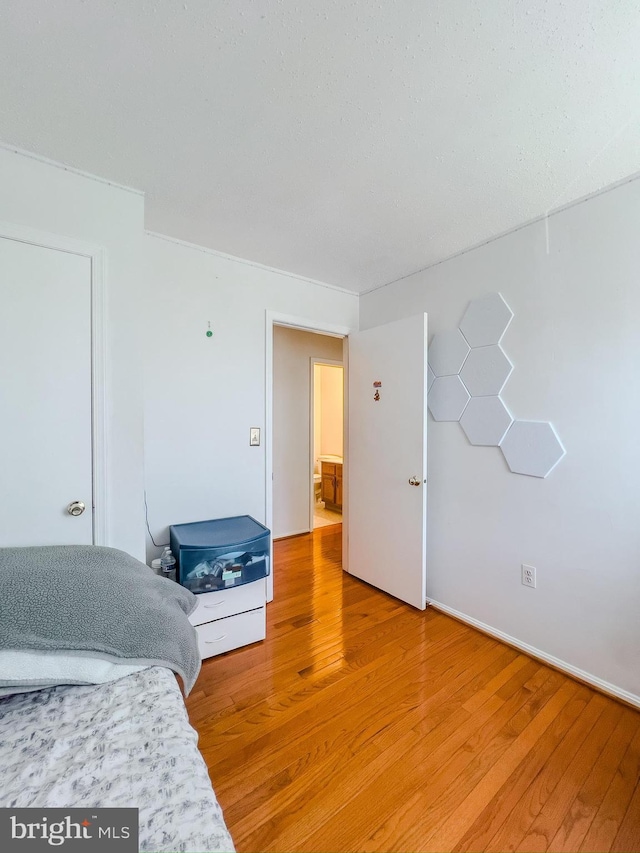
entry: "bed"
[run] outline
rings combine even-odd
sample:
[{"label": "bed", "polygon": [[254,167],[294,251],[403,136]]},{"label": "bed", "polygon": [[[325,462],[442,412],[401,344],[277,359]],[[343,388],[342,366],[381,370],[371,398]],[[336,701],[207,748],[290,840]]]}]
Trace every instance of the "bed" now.
[{"label": "bed", "polygon": [[[197,599],[174,582],[157,577],[145,565],[114,549],[66,549],[0,549],[0,581],[5,588],[0,603],[0,693],[0,800],[0,808],[138,807],[139,811],[139,847],[141,851],[213,851],[233,851],[234,847],[197,746],[197,734],[189,724],[176,673],[188,693],[200,668],[195,633],[187,618]],[[94,594],[85,613],[82,604],[82,578]],[[31,590],[23,586],[29,578]]]}]

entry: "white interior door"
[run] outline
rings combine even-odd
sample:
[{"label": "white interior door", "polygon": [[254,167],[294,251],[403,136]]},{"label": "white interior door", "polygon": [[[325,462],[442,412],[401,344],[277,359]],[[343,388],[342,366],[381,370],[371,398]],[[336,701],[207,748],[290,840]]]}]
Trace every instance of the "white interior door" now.
[{"label": "white interior door", "polygon": [[[427,314],[421,314],[349,336],[348,473],[348,572],[421,610],[426,606],[426,531],[427,343]],[[382,384],[377,390],[373,385],[376,381]]]},{"label": "white interior door", "polygon": [[[93,543],[92,480],[91,361],[91,260],[87,257],[0,237],[0,421],[3,435],[0,444],[0,546],[82,543]],[[84,512],[74,517],[67,509],[75,501],[85,505]]]}]

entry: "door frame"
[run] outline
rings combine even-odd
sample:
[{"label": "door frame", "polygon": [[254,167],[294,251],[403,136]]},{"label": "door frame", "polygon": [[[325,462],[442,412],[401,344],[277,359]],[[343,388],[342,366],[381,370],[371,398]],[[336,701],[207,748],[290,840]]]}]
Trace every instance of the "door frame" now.
[{"label": "door frame", "polygon": [[[343,368],[343,380],[344,378],[344,364],[343,360],[332,359],[310,356],[310,399],[309,403],[310,417],[310,434],[309,477],[310,500],[309,507],[309,529],[312,533],[314,529],[314,511],[315,503],[314,470],[315,457],[314,450],[315,437],[314,432],[314,407],[316,390],[315,387],[315,365],[325,365]],[[346,454],[344,450],[344,432],[345,408],[343,405],[343,463],[346,459]],[[343,473],[346,466],[343,464]],[[344,507],[346,502],[342,502]]]},{"label": "door frame", "polygon": [[[271,531],[273,524],[273,442],[272,438],[273,420],[273,346],[274,326],[281,326],[344,339],[343,361],[345,386],[344,451],[345,460],[348,459],[348,429],[346,400],[348,400],[348,335],[358,330],[349,327],[297,316],[266,310],[265,315],[265,471],[265,524]],[[343,470],[343,518],[342,535],[343,555],[347,554],[348,532],[348,515],[345,510],[348,506],[348,465]],[[271,570],[266,580],[267,601],[272,601],[274,596],[273,567],[273,541],[271,537],[270,542],[270,564]]]},{"label": "door frame", "polygon": [[108,508],[106,403],[106,374],[107,364],[105,320],[106,314],[106,288],[107,254],[104,248],[68,237],[34,229],[26,226],[0,221],[0,238],[64,252],[90,259],[91,315],[91,403],[92,481],[92,524],[94,545],[108,545]]}]

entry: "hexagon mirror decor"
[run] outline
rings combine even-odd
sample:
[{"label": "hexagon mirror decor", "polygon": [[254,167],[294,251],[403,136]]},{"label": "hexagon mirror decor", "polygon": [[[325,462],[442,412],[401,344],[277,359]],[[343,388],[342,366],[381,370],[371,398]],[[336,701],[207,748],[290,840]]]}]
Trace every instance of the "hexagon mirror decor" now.
[{"label": "hexagon mirror decor", "polygon": [[485,347],[473,348],[466,359],[460,375],[467,389],[472,396],[494,396],[500,393],[513,369],[513,365],[499,345],[493,345]]},{"label": "hexagon mirror decor", "polygon": [[469,393],[458,376],[436,377],[427,396],[428,407],[435,421],[458,421],[462,415],[470,399]]},{"label": "hexagon mirror decor", "polygon": [[513,313],[500,293],[493,293],[471,301],[466,310],[459,327],[464,337],[471,347],[483,347],[499,343],[513,317]]},{"label": "hexagon mirror decor", "polygon": [[548,422],[526,421],[515,420],[509,429],[500,446],[502,452],[509,468],[512,472],[545,479],[566,453],[552,425]]},{"label": "hexagon mirror decor", "polygon": [[499,446],[513,421],[512,416],[499,396],[484,396],[482,397],[472,397],[465,409],[460,421],[461,426],[472,445]]},{"label": "hexagon mirror decor", "polygon": [[433,372],[429,366],[427,366],[427,389],[429,390],[431,387],[435,379],[435,376]]},{"label": "hexagon mirror decor", "polygon": [[470,351],[469,346],[459,329],[456,329],[437,333],[433,338],[428,350],[428,363],[436,377],[454,375],[459,373]]}]

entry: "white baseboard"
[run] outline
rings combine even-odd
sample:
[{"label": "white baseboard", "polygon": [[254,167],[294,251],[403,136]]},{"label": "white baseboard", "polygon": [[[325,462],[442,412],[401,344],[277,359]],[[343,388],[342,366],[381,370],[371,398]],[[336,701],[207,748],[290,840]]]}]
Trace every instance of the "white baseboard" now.
[{"label": "white baseboard", "polygon": [[609,695],[619,699],[630,705],[640,709],[640,697],[605,681],[568,663],[540,650],[478,620],[428,597],[428,604],[441,611],[487,634],[512,646],[537,659],[543,661],[577,679],[588,684]]}]

